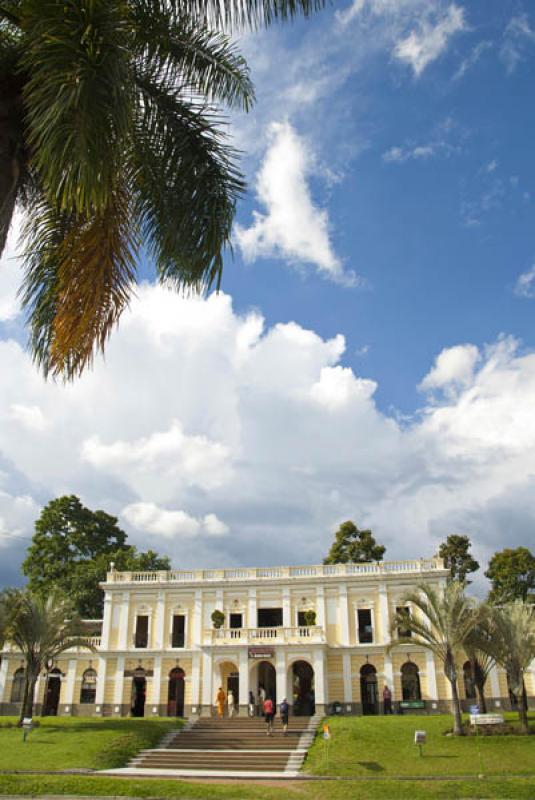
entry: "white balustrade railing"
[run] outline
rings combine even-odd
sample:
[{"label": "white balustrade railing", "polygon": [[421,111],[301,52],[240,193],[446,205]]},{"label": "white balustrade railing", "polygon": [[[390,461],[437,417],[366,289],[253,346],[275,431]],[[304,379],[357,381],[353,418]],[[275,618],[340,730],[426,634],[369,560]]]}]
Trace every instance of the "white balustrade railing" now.
[{"label": "white balustrade railing", "polygon": [[289,627],[241,628],[237,629],[231,628],[207,629],[204,636],[215,644],[236,643],[252,645],[270,643],[275,644],[302,641],[300,640],[319,642],[324,641],[325,635],[322,626],[294,626]]},{"label": "white balustrade railing", "polygon": [[107,583],[135,583],[140,584],[157,583],[250,582],[277,580],[287,580],[291,582],[298,579],[305,580],[311,578],[333,578],[361,576],[385,576],[391,574],[419,574],[444,570],[443,560],[439,558],[361,563],[351,564],[309,565],[285,567],[237,568],[231,569],[181,570],[133,572],[121,572],[113,570],[107,574]]}]

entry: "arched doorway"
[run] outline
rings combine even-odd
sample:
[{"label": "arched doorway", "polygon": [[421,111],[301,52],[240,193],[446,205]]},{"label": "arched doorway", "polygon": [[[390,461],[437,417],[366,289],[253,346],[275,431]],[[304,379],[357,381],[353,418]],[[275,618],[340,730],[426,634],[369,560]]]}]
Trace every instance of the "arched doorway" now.
[{"label": "arched doorway", "polygon": [[314,674],[314,670],[308,662],[300,660],[293,663],[292,668],[292,706],[293,714],[297,716],[312,716],[315,712]]},{"label": "arched doorway", "polygon": [[58,709],[61,685],[61,672],[57,667],[48,673],[46,683],[42,716],[56,716]]},{"label": "arched doorway", "polygon": [[184,717],[184,712],[185,672],[179,667],[174,667],[169,674],[167,712],[168,716],[175,717]]},{"label": "arched doorway", "polygon": [[25,677],[25,670],[21,667],[16,670],[13,676],[11,695],[10,699],[11,703],[21,703],[24,697]]},{"label": "arched doorway", "polygon": [[374,666],[370,664],[365,664],[360,671],[361,699],[363,715],[372,715],[377,714],[378,708],[377,672]]},{"label": "arched doorway", "polygon": [[234,702],[234,709],[238,709],[239,701],[239,670],[235,663],[230,661],[224,661],[219,664],[220,676],[218,685],[219,685],[223,688],[228,700],[229,694],[232,694]]},{"label": "arched doorway", "polygon": [[470,661],[466,661],[463,666],[463,680],[464,684],[465,696],[467,700],[475,700],[477,697],[476,687],[473,674],[472,667]]},{"label": "arched doorway", "polygon": [[131,714],[135,717],[143,717],[146,697],[146,674],[144,668],[139,667],[134,670],[132,681],[131,706]]},{"label": "arched doorway", "polygon": [[267,661],[262,661],[258,664],[257,671],[257,699],[261,689],[264,689],[266,698],[271,698],[276,706],[277,701],[276,692],[276,671],[273,665]]},{"label": "arched doorway", "polygon": [[83,672],[80,694],[80,704],[94,704],[96,699],[96,694],[97,672],[92,668],[88,668]]},{"label": "arched doorway", "polygon": [[409,661],[402,665],[401,672],[402,700],[408,702],[421,700],[421,690],[418,666],[412,662]]}]

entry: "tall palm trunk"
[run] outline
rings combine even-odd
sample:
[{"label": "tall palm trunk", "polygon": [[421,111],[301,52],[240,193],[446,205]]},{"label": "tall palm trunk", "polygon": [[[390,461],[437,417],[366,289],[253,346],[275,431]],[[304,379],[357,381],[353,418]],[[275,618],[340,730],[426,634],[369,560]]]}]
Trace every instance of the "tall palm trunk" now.
[{"label": "tall palm trunk", "polygon": [[524,679],[522,682],[522,691],[519,698],[518,707],[518,711],[521,731],[524,733],[529,733],[528,711],[527,694]]},{"label": "tall palm trunk", "polygon": [[35,689],[40,670],[37,665],[28,669],[27,672],[28,679],[25,688],[24,696],[21,708],[19,723],[21,723],[24,718],[30,718],[33,716],[33,712],[35,693]]},{"label": "tall palm trunk", "polygon": [[458,694],[457,679],[450,679],[452,695],[452,712],[454,719],[454,726],[453,731],[454,735],[463,736],[462,721],[459,696]]},{"label": "tall palm trunk", "polygon": [[0,82],[0,257],[3,252],[14,211],[20,170],[18,160],[16,156],[16,145],[11,123],[12,113],[12,104],[2,91],[3,86]]},{"label": "tall palm trunk", "polygon": [[480,713],[487,713],[486,696],[485,698],[484,688],[485,682],[478,679],[476,681],[476,686],[478,697],[478,701]]}]

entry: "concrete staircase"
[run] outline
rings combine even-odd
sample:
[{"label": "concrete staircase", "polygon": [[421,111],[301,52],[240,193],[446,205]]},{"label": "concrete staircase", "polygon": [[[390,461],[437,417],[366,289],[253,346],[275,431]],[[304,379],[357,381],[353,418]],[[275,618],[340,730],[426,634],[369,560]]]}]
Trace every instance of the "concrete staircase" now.
[{"label": "concrete staircase", "polygon": [[190,722],[180,731],[168,734],[158,748],[141,751],[124,769],[107,771],[108,774],[197,777],[254,777],[285,778],[296,777],[313,740],[320,717],[291,717],[287,736],[283,735],[280,718],[275,718],[273,735],[267,737],[264,718],[235,717],[231,719],[200,718]]}]

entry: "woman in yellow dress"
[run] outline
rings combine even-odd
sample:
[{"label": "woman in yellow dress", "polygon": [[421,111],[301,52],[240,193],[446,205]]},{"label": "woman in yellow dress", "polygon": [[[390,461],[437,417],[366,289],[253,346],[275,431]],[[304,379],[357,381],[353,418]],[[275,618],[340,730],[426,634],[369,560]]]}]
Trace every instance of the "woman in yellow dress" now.
[{"label": "woman in yellow dress", "polygon": [[226,698],[225,692],[223,691],[222,687],[220,687],[217,694],[216,700],[218,719],[222,719],[224,715],[224,710]]}]

